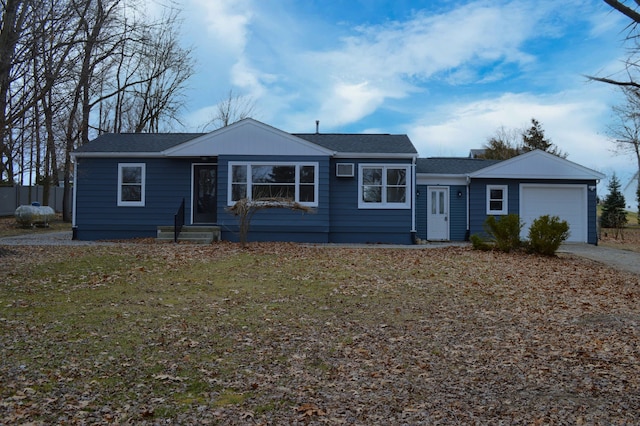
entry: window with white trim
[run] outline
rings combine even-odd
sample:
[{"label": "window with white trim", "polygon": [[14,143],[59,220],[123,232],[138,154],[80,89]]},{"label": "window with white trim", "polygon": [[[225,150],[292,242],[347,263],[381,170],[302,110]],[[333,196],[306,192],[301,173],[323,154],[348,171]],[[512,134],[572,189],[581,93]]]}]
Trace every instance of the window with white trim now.
[{"label": "window with white trim", "polygon": [[228,204],[233,205],[236,201],[246,198],[250,200],[281,198],[297,202],[303,205],[314,207],[318,206],[318,163],[305,163],[229,162],[229,179]]},{"label": "window with white trim", "polygon": [[508,204],[507,200],[508,190],[508,185],[487,185],[486,189],[487,203],[487,215],[504,215],[508,214]]},{"label": "window with white trim", "polygon": [[145,206],[145,191],[146,165],[143,163],[118,163],[118,178],[117,201],[117,206]]},{"label": "window with white trim", "polygon": [[370,208],[401,209],[410,208],[410,202],[409,191],[411,179],[410,169],[410,165],[381,165],[359,164],[359,196],[358,207],[363,209]]}]

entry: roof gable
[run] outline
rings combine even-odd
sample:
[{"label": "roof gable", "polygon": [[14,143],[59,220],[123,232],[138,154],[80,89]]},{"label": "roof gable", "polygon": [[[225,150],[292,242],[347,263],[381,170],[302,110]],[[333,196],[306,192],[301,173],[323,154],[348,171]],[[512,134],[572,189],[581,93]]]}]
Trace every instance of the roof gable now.
[{"label": "roof gable", "polygon": [[250,118],[248,118],[219,129],[163,151],[163,155],[170,157],[188,157],[230,155],[296,155],[305,156],[332,155],[333,151],[300,138]]},{"label": "roof gable", "polygon": [[539,150],[534,150],[471,173],[469,177],[476,178],[528,179],[560,179],[591,180],[603,179],[605,175],[547,152]]}]

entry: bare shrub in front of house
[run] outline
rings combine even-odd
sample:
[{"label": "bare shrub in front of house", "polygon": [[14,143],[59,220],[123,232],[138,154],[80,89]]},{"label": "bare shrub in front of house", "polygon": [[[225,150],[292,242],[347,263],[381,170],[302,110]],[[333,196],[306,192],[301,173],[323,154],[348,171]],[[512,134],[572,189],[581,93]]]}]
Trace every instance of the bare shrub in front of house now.
[{"label": "bare shrub in front of house", "polygon": [[284,208],[292,210],[296,210],[308,213],[313,213],[314,209],[303,205],[290,199],[282,197],[272,197],[253,200],[245,198],[237,201],[234,205],[227,208],[228,211],[239,218],[239,239],[242,247],[246,247],[250,228],[251,220],[256,212],[260,210],[276,208]]}]

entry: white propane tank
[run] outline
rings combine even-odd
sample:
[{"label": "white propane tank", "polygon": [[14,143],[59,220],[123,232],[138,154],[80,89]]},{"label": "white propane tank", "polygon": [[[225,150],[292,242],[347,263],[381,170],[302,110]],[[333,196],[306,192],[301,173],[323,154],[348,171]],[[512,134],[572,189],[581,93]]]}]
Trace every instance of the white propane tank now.
[{"label": "white propane tank", "polygon": [[41,206],[35,202],[34,205],[20,205],[15,211],[14,215],[17,222],[23,226],[32,226],[36,225],[43,226],[48,226],[50,221],[55,218],[55,211],[49,206]]}]

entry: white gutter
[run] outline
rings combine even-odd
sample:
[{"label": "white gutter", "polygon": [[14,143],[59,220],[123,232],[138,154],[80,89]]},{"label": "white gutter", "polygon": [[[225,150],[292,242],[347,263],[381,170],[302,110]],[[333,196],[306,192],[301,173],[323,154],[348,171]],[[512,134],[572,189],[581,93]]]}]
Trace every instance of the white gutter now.
[{"label": "white gutter", "polygon": [[415,155],[412,160],[411,171],[411,201],[412,199],[411,206],[411,217],[412,219],[411,232],[413,236],[417,232],[416,227],[416,182],[417,178],[416,173],[416,168],[417,158]]},{"label": "white gutter", "polygon": [[77,174],[78,164],[77,160],[74,159],[73,181],[72,202],[72,227],[76,227],[76,221],[77,201],[76,203],[77,196],[76,196],[78,180],[77,179]]},{"label": "white gutter", "polygon": [[470,233],[470,183],[471,179],[469,175],[466,175],[466,180],[467,184],[466,189],[466,223],[467,221],[466,231]]},{"label": "white gutter", "polygon": [[417,154],[399,153],[357,153],[337,152],[332,158],[339,159],[415,159]]}]

